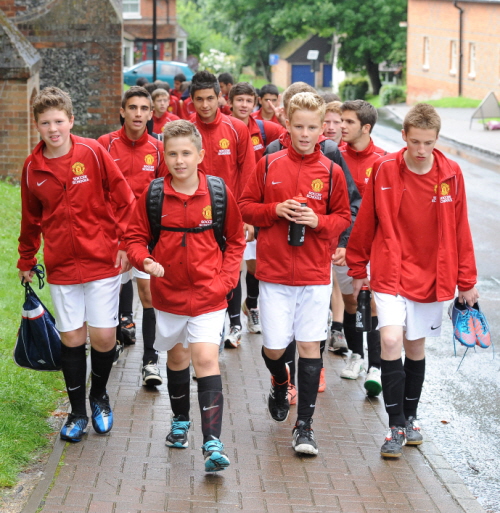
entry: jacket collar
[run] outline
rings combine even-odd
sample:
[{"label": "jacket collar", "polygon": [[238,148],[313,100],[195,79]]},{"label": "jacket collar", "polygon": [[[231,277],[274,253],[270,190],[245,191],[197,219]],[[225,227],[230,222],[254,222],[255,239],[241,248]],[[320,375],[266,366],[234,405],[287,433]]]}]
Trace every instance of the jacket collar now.
[{"label": "jacket collar", "polygon": [[[208,193],[207,177],[204,173],[198,170],[198,176],[200,181],[198,188],[193,195],[194,196],[204,195]],[[173,189],[171,183],[172,179],[172,175],[170,173],[165,177],[164,186],[164,193],[170,196],[178,196],[179,193]]]},{"label": "jacket collar", "polygon": [[370,137],[370,141],[368,145],[364,150],[360,151],[355,150],[351,145],[347,144],[345,144],[345,149],[347,153],[348,154],[354,158],[362,158],[371,154],[374,150],[375,146],[372,139]]},{"label": "jacket collar", "polygon": [[[450,161],[446,158],[442,152],[434,148],[433,153],[435,161],[438,171],[439,182],[452,178],[456,176],[456,169],[450,165]],[[406,163],[404,159],[404,154],[408,148],[404,147],[396,155],[396,160],[399,166],[400,171],[401,173],[405,167],[406,169]]]},{"label": "jacket collar", "polygon": [[[33,169],[41,170],[46,171],[51,171],[47,166],[44,159],[43,154],[43,150],[45,146],[45,143],[42,139],[35,147],[32,152],[31,156],[33,156],[31,160]],[[74,161],[75,147],[75,143],[77,142],[74,135],[70,133],[70,137],[72,144],[72,149],[69,151],[73,151],[73,159]]]},{"label": "jacket collar", "polygon": [[222,114],[219,108],[218,107],[216,114],[216,115],[213,121],[209,123],[204,122],[197,112],[196,115],[196,123],[205,128],[210,129],[216,129],[220,124],[222,120]]},{"label": "jacket collar", "polygon": [[139,139],[134,141],[128,138],[126,134],[125,127],[123,126],[119,131],[119,136],[120,138],[127,146],[132,147],[141,146],[147,143],[149,137],[147,129],[145,129],[143,134],[142,135]]},{"label": "jacket collar", "polygon": [[320,148],[319,143],[316,143],[313,153],[305,155],[299,153],[295,150],[291,144],[287,149],[288,156],[291,160],[295,162],[299,162],[305,164],[311,164],[318,161],[322,154]]}]

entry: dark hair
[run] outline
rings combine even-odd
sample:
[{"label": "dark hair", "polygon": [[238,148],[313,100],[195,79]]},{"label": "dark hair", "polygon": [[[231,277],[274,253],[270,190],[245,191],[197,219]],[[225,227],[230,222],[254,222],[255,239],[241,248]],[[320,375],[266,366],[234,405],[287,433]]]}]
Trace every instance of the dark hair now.
[{"label": "dark hair", "polygon": [[124,110],[128,99],[136,96],[139,97],[144,97],[149,99],[152,106],[152,101],[150,93],[143,87],[137,86],[131,86],[128,90],[123,93],[121,106]]},{"label": "dark hair", "polygon": [[159,87],[154,83],[148,83],[143,86],[150,94],[150,95]]},{"label": "dark hair", "polygon": [[248,95],[253,96],[256,101],[257,94],[254,87],[250,84],[246,82],[239,82],[230,89],[229,96],[229,100],[232,102],[235,96],[242,95]]},{"label": "dark hair", "polygon": [[144,77],[138,77],[136,81],[136,85],[142,87],[147,84],[148,84],[148,80]]},{"label": "dark hair", "polygon": [[341,112],[350,111],[354,111],[356,114],[362,126],[366,125],[370,125],[370,133],[375,125],[378,117],[377,111],[375,107],[367,101],[358,99],[344,102],[341,107]]},{"label": "dark hair", "polygon": [[259,94],[260,98],[263,98],[265,94],[270,94],[274,95],[279,96],[279,92],[277,87],[273,84],[270,83],[263,86],[260,90]]},{"label": "dark hair", "polygon": [[340,101],[341,99],[337,94],[329,92],[325,92],[327,93],[322,93],[324,94],[319,93],[323,98],[325,102],[325,103],[329,104],[328,103],[336,101]]},{"label": "dark hair", "polygon": [[221,73],[218,78],[219,83],[221,83],[221,82],[227,85],[230,84],[234,84],[234,80],[232,75],[230,73],[224,72],[225,73]]},{"label": "dark hair", "polygon": [[190,94],[192,98],[197,90],[209,89],[213,89],[215,94],[218,96],[220,92],[220,86],[218,81],[216,77],[211,73],[205,70],[203,71],[199,71],[193,76],[190,89]]},{"label": "dark hair", "polygon": [[170,91],[170,84],[167,82],[159,80],[156,80],[154,83],[157,87],[163,89],[167,91]]},{"label": "dark hair", "polygon": [[186,81],[186,77],[183,73],[179,73],[174,76],[174,81],[177,81],[182,82]]}]

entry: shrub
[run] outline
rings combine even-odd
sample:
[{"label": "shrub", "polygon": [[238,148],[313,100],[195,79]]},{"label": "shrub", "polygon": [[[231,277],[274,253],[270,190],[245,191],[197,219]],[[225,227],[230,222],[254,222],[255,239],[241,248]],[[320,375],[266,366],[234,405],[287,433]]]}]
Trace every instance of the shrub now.
[{"label": "shrub", "polygon": [[361,77],[357,77],[355,78],[348,78],[339,84],[339,94],[343,101],[353,100],[358,99],[365,99],[369,86],[368,79]]},{"label": "shrub", "polygon": [[394,85],[384,85],[380,91],[380,99],[382,105],[388,105],[393,104],[402,103],[406,101],[406,93],[404,88],[400,86]]}]

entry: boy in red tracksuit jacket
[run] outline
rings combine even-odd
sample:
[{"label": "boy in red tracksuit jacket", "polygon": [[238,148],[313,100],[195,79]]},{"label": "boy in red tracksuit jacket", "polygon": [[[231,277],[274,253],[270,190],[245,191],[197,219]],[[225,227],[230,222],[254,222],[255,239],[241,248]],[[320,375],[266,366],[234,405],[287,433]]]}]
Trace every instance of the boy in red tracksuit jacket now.
[{"label": "boy in red tracksuit jacket", "polygon": [[[353,281],[355,298],[362,285],[368,285],[373,290],[378,313],[378,324],[381,334],[381,362],[383,393],[390,428],[380,452],[385,457],[400,457],[404,444],[419,445],[423,441],[417,421],[417,409],[425,374],[425,337],[439,337],[442,318],[442,302],[453,298],[458,285],[460,301],[473,305],[479,296],[475,286],[477,275],[472,239],[468,222],[464,180],[459,166],[435,149],[440,127],[440,119],[433,106],[417,103],[404,118],[402,136],[408,147],[378,159],[374,165],[371,179],[368,183],[359,213],[347,247],[347,261]],[[371,279],[367,278],[366,266],[369,260],[371,264]],[[404,366],[401,357],[403,345],[405,349]]]},{"label": "boy in red tracksuit jacket", "polygon": [[162,134],[163,128],[168,122],[180,119],[180,117],[169,111],[170,97],[169,92],[160,88],[153,91],[152,95],[153,107],[153,132],[157,134]]},{"label": "boy in red tracksuit jacket", "polygon": [[[238,119],[247,125],[253,146],[256,164],[261,159],[268,144],[277,139],[286,132],[282,126],[276,123],[261,120],[257,122],[251,115],[257,100],[257,94],[252,84],[241,82],[232,87],[229,93],[229,102],[234,117]],[[245,249],[244,258],[247,267],[246,278],[247,296],[242,305],[242,310],[247,318],[247,328],[250,333],[261,333],[260,314],[258,307],[259,283],[255,277],[256,265],[256,239],[248,242]]]},{"label": "boy in red tracksuit jacket", "polygon": [[41,245],[41,235],[44,240],[44,256],[57,327],[61,335],[61,355],[62,369],[72,410],[60,432],[61,439],[78,443],[85,433],[88,422],[86,407],[86,351],[87,325],[90,334],[92,377],[89,399],[94,430],[101,434],[112,430],[113,416],[106,387],[116,351],[116,331],[120,274],[130,268],[125,251],[119,247],[119,240],[128,224],[134,197],[123,175],[110,156],[96,141],[71,135],[70,131],[74,121],[72,102],[68,94],[55,87],[47,87],[34,98],[33,110],[36,127],[42,139],[25,162],[21,181],[22,213],[18,267],[20,277],[31,283],[37,253]]},{"label": "boy in red tracksuit jacket", "polygon": [[[154,178],[167,174],[163,156],[163,144],[152,136],[148,134],[146,124],[152,115],[152,102],[151,97],[147,90],[138,86],[133,86],[123,94],[120,113],[124,120],[123,127],[119,130],[99,137],[98,141],[111,155],[120,168],[131,188],[136,199],[140,197],[143,192]],[[158,366],[158,353],[154,350],[155,330],[155,319],[154,310],[151,302],[150,279],[148,274],[133,268],[132,273],[136,279],[143,310],[142,329],[144,346],[142,372],[142,385],[147,386],[160,386],[163,381]],[[130,274],[124,274],[122,280],[123,285],[130,279]]]},{"label": "boy in red tracksuit jacket", "polygon": [[[211,230],[194,233],[162,231],[152,253],[147,249],[152,237],[146,207],[147,191],[141,196],[127,231],[127,252],[134,266],[151,275],[151,294],[157,317],[155,349],[168,351],[167,370],[168,388],[173,416],[171,430],[166,439],[166,445],[175,448],[188,447],[190,379],[189,364],[192,359],[198,382],[198,400],[202,419],[203,451],[206,472],[222,470],[230,464],[220,439],[223,407],[222,384],[218,362],[219,344],[227,306],[226,295],[237,283],[244,246],[241,215],[232,193],[227,188],[227,202],[224,230],[226,249],[222,252]],[[165,159],[170,173],[164,180],[164,200],[162,208],[162,225],[175,228],[187,228],[210,225],[212,217],[212,208],[206,175],[196,169],[204,156],[199,132],[192,123],[182,120],[167,124],[164,131]]]},{"label": "boy in red tracksuit jacket", "polygon": [[[191,96],[196,113],[191,119],[201,133],[205,156],[199,167],[204,173],[222,177],[237,200],[240,196],[246,182],[253,171],[255,165],[253,148],[248,129],[245,124],[238,119],[222,114],[218,106],[218,99],[221,93],[219,83],[215,76],[207,71],[196,72],[193,77],[190,89]],[[225,335],[224,340],[226,347],[237,348],[240,344],[242,328],[241,319],[241,305],[242,301],[241,284],[239,280],[235,289],[231,293],[228,308],[230,327],[229,333]],[[245,225],[243,229],[248,235],[248,241],[253,240],[253,227]]]},{"label": "boy in red tracksuit jacket", "polygon": [[[322,154],[318,142],[324,128],[325,103],[316,93],[298,93],[290,100],[287,116],[287,128],[291,136],[292,146],[260,160],[244,191],[239,203],[244,221],[260,227],[256,276],[260,281],[261,320],[263,331],[263,359],[271,374],[271,390],[268,401],[271,417],[278,422],[285,422],[289,412],[288,388],[289,373],[286,363],[285,349],[295,337],[299,353],[298,374],[298,417],[293,432],[292,445],[296,452],[316,455],[318,450],[311,425],[314,412],[322,363],[320,352],[320,341],[326,338],[330,291],[330,244],[352,223],[346,183],[342,169]],[[306,227],[302,246],[293,246],[286,241],[291,222]],[[294,198],[299,194],[307,197],[307,206],[303,206]]]},{"label": "boy in red tracksuit jacket", "polygon": [[[352,279],[348,274],[348,270],[345,259],[346,248],[337,248],[332,258],[333,267],[342,295],[344,303],[344,322],[343,326],[347,345],[352,352],[348,355],[345,368],[341,371],[340,376],[345,379],[357,379],[363,371],[367,370],[364,385],[368,396],[378,396],[382,389],[380,373],[380,334],[376,327],[378,322],[376,307],[372,301],[372,330],[367,333],[368,363],[366,368],[364,361],[363,333],[356,330],[356,316],[357,302],[353,296]],[[345,144],[340,150],[362,197],[372,171],[373,163],[387,152],[375,146],[370,135],[377,120],[377,111],[371,104],[363,100],[346,101],[340,106],[342,138]]]}]

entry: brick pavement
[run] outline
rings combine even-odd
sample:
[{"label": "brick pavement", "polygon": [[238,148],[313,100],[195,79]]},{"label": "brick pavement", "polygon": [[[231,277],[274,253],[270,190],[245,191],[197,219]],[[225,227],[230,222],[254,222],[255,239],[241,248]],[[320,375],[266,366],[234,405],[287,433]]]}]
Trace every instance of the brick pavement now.
[{"label": "brick pavement", "polygon": [[[416,447],[404,447],[404,457],[398,460],[383,460],[378,453],[386,428],[382,400],[365,398],[362,379],[351,381],[340,379],[339,374],[344,365],[342,358],[325,353],[324,359],[328,386],[325,393],[319,394],[314,425],[320,452],[317,457],[297,456],[291,447],[291,434],[296,406],[292,406],[289,420],[282,424],[274,423],[267,411],[267,397],[270,382],[260,354],[261,336],[244,334],[241,348],[223,351],[221,366],[225,397],[225,409],[222,437],[232,465],[222,473],[206,474],[200,449],[202,440],[195,382],[191,382],[192,422],[189,438],[190,448],[183,450],[168,449],[164,444],[171,413],[166,384],[153,391],[141,386],[141,341],[127,349],[113,371],[108,388],[114,408],[115,424],[109,435],[97,435],[92,428],[81,443],[66,445],[51,488],[41,505],[43,513],[83,513],[236,512],[260,513],[339,512],[349,513],[384,512],[435,512],[450,513],[483,511],[431,442],[424,443],[429,459]],[[164,356],[161,363],[162,374],[165,378]],[[57,439],[55,450],[64,443]]]}]

